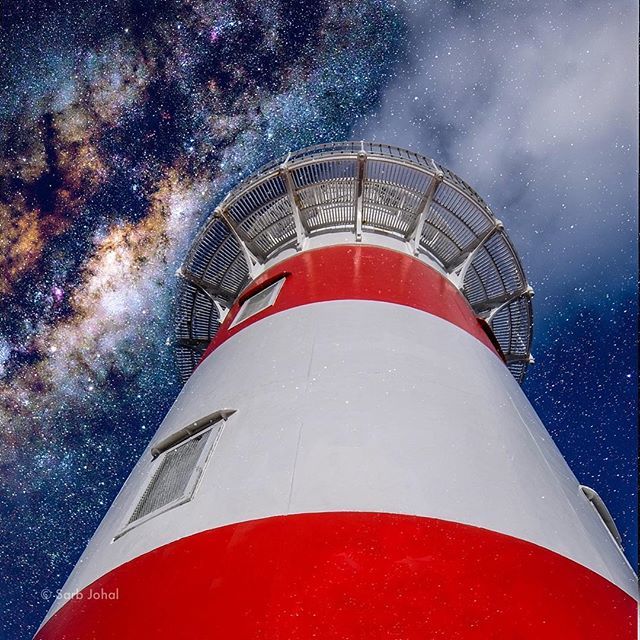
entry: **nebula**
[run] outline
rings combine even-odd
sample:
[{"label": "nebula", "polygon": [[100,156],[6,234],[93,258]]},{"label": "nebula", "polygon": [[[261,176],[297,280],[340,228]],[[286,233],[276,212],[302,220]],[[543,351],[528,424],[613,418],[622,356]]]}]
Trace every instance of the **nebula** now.
[{"label": "nebula", "polygon": [[2,573],[15,576],[17,591],[4,599],[6,634],[28,638],[50,604],[38,598],[38,583],[58,588],[180,387],[172,350],[175,273],[196,230],[228,188],[263,163],[294,148],[347,136],[355,120],[373,109],[396,61],[401,57],[402,18],[393,4],[376,0],[296,7],[286,2],[115,3],[109,10],[82,1],[44,6],[29,2],[8,7],[0,43],[8,56],[3,68],[4,97],[0,103],[0,422],[0,469],[3,525],[13,533],[0,552]]},{"label": "nebula", "polygon": [[79,0],[5,0],[0,10],[0,505],[1,638],[30,638],[51,603],[39,596],[43,588],[59,588],[181,387],[172,347],[177,270],[195,233],[227,190],[264,163],[304,145],[354,138],[408,146],[447,165],[478,190],[505,224],[535,288],[534,365],[524,388],[579,480],[602,494],[622,533],[629,558],[637,557],[637,511],[630,497],[637,487],[635,458],[637,291],[637,96],[628,77],[637,71],[637,6],[627,0],[611,6],[543,2],[520,7],[508,2],[418,2],[411,0],[334,0],[330,2],[271,0],[118,0],[106,4]]}]

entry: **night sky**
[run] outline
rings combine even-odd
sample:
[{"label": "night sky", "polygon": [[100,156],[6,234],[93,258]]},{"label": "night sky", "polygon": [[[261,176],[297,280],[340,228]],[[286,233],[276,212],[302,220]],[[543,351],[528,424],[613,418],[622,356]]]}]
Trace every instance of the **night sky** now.
[{"label": "night sky", "polygon": [[372,139],[411,148],[437,160],[471,183],[505,224],[535,289],[534,366],[530,368],[524,389],[581,482],[595,488],[606,502],[623,534],[627,556],[637,563],[636,512],[637,123],[637,14],[634,2],[393,2],[373,0],[298,3],[270,0],[162,2],[4,0],[0,30],[0,573],[0,638],[29,639],[51,603],[40,591],[60,587],[180,388],[171,343],[176,271],[196,230],[228,188],[263,163],[300,146],[343,139]]}]

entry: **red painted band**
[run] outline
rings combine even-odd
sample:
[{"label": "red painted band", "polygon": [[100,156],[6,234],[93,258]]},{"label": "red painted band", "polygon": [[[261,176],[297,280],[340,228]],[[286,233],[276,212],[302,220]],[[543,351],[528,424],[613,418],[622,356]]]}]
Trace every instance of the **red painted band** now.
[{"label": "red painted band", "polygon": [[[482,326],[465,298],[447,278],[418,259],[395,250],[367,245],[334,245],[329,247],[299,253],[268,269],[246,288],[235,303],[203,356],[203,360],[218,346],[244,328],[264,318],[284,310],[311,303],[338,300],[371,300],[398,304],[422,310],[451,322],[475,337],[500,356],[487,332],[488,328]],[[287,274],[285,282],[274,304],[231,328],[242,303],[256,292],[277,280],[279,274]]]},{"label": "red painted band", "polygon": [[62,607],[37,634],[37,640],[187,639],[280,640],[354,640],[494,639],[544,640],[629,640],[635,637],[635,600],[602,577],[563,556],[522,540],[468,525],[406,515],[375,513],[317,513],[274,517],[226,526],[187,537],[138,557],[103,576]]}]

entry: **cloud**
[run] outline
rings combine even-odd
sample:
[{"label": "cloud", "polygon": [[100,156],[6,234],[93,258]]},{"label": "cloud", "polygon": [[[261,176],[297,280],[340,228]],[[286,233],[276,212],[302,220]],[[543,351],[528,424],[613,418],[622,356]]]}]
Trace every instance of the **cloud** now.
[{"label": "cloud", "polygon": [[613,5],[552,3],[547,4],[487,5],[472,9],[445,3],[404,5],[410,30],[410,57],[384,96],[381,110],[356,135],[410,147],[442,161],[466,180],[489,202],[508,230],[543,301],[536,300],[538,309],[544,308],[544,297],[601,295],[605,291],[629,291],[635,280],[635,215],[637,158],[636,41],[637,10],[631,2]]}]

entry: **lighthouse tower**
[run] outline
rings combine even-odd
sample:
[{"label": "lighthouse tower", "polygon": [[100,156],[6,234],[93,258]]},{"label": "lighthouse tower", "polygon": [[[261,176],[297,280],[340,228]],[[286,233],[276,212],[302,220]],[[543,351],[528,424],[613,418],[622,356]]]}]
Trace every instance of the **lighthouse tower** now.
[{"label": "lighthouse tower", "polygon": [[415,153],[381,144],[347,142],[307,148],[266,166],[227,195],[196,238],[180,270],[181,285],[177,315],[177,352],[185,386],[108,512],[38,632],[37,639],[164,639],[303,640],[469,638],[564,638],[623,639],[635,637],[635,577],[622,552],[617,529],[597,492],[577,481],[518,385],[531,361],[531,289],[501,222],[471,188],[444,167]]}]

